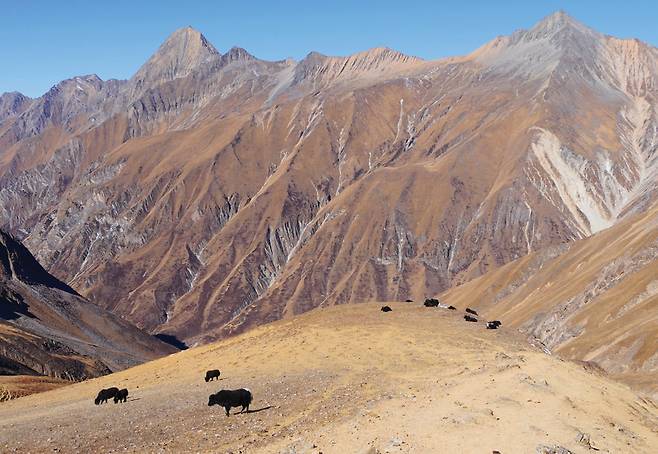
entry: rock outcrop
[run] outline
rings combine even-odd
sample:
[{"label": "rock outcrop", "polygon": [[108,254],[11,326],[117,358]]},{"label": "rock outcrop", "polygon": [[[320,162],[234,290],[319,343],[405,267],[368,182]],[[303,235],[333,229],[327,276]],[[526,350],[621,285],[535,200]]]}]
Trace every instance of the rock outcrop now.
[{"label": "rock outcrop", "polygon": [[85,300],[67,285],[46,272],[25,247],[9,235],[0,230],[0,375],[43,375],[71,380],[79,380],[105,374],[174,352],[174,348],[135,328],[126,322]]}]

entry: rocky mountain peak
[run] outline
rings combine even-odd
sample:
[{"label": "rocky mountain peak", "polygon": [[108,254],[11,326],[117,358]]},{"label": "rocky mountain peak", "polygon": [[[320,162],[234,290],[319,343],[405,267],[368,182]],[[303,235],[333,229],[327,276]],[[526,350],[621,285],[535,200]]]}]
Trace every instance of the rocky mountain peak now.
[{"label": "rocky mountain peak", "polygon": [[15,91],[13,92],[2,93],[0,96],[0,121],[1,121],[10,116],[20,114],[27,106],[32,99],[20,93]]},{"label": "rocky mountain peak", "polygon": [[595,68],[597,59],[604,42],[604,35],[586,26],[562,11],[558,11],[546,17],[529,29],[525,30],[519,30],[510,35],[497,37],[471,54],[472,58],[505,74],[513,74],[529,79],[542,78],[548,76],[561,63],[566,63],[565,68],[577,66]]},{"label": "rocky mountain peak", "polygon": [[242,61],[251,61],[256,59],[254,56],[244,49],[239,47],[234,46],[225,54],[221,56],[223,64],[228,64],[233,62]]},{"label": "rocky mountain peak", "polygon": [[88,75],[76,76],[75,77],[64,80],[52,87],[43,97],[52,97],[61,92],[75,91],[92,92],[100,90],[103,85],[103,80],[95,74]]},{"label": "rocky mountain peak", "polygon": [[533,27],[527,32],[527,35],[537,38],[558,36],[561,34],[572,32],[577,32],[591,34],[595,32],[591,29],[567,14],[565,11],[560,10],[542,19]]},{"label": "rocky mountain peak", "polygon": [[581,23],[570,16],[563,11],[559,11],[544,18],[529,30],[514,33],[511,38],[511,42],[527,42],[546,41],[563,50],[581,52],[596,47],[597,41],[601,39],[603,35]]},{"label": "rocky mountain peak", "polygon": [[209,41],[197,30],[189,26],[175,31],[168,37],[158,49],[131,79],[138,89],[151,87],[167,81],[186,76],[193,70],[211,62],[221,55]]},{"label": "rocky mountain peak", "polygon": [[378,47],[347,56],[327,56],[317,52],[311,52],[297,65],[295,78],[297,82],[310,79],[325,84],[339,79],[343,80],[363,76],[368,74],[380,76],[422,62],[422,59],[404,54],[386,47]]}]

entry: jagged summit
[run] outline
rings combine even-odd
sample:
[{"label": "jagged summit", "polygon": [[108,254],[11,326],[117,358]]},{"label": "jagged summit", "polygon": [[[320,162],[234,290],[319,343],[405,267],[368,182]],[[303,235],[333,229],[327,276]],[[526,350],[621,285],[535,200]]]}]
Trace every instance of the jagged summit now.
[{"label": "jagged summit", "polygon": [[510,35],[497,37],[472,53],[469,57],[503,72],[532,79],[550,74],[560,62],[570,61],[570,67],[577,61],[578,65],[594,67],[597,56],[601,51],[604,35],[588,27],[562,11],[557,11],[541,20],[529,29],[518,30]]},{"label": "jagged summit", "polygon": [[10,116],[21,113],[32,100],[32,99],[17,91],[13,91],[0,94],[0,121]]},{"label": "jagged summit", "polygon": [[358,65],[366,61],[385,62],[393,63],[394,62],[404,62],[423,61],[423,59],[414,56],[410,56],[396,50],[386,47],[377,47],[345,56],[329,56],[316,51],[309,52],[305,58],[299,63],[306,62],[315,62],[327,60],[331,60],[348,61],[353,62]]},{"label": "jagged summit", "polygon": [[138,71],[131,80],[137,88],[151,86],[188,75],[191,71],[222,56],[211,43],[197,30],[189,26],[177,30],[170,35],[158,49]]},{"label": "jagged summit", "polygon": [[352,56],[358,59],[363,59],[378,62],[386,62],[390,63],[403,62],[403,63],[410,62],[424,61],[421,58],[404,54],[404,53],[398,51],[387,47],[377,47],[361,52],[357,53]]},{"label": "jagged summit", "polygon": [[311,52],[297,65],[295,79],[298,83],[303,80],[312,79],[316,82],[326,83],[338,79],[347,79],[368,74],[375,75],[380,75],[406,68],[424,61],[417,57],[407,55],[395,50],[385,47],[378,47],[347,56],[327,56],[315,51]]},{"label": "jagged summit", "polygon": [[103,83],[103,81],[98,75],[94,74],[89,74],[87,75],[75,76],[64,80],[53,86],[46,94],[59,90],[66,89],[67,87],[74,86],[80,89],[100,89]]},{"label": "jagged summit", "polygon": [[257,59],[246,50],[240,47],[234,46],[225,54],[221,58],[223,63],[227,64],[240,61],[252,61]]},{"label": "jagged summit", "polygon": [[570,31],[576,31],[582,33],[598,33],[577,20],[562,10],[560,10],[548,16],[547,16],[541,20],[526,33],[529,36],[536,38],[552,37],[556,35]]},{"label": "jagged summit", "polygon": [[528,30],[518,31],[511,35],[510,40],[511,43],[527,42],[549,42],[554,46],[567,51],[587,52],[592,48],[596,47],[596,42],[604,36],[596,31],[588,27],[567,14],[563,11],[559,11],[544,18]]},{"label": "jagged summit", "polygon": [[651,92],[656,85],[657,63],[655,48],[635,39],[620,39],[605,35],[583,24],[561,10],[540,21],[528,30],[519,30],[510,35],[497,37],[468,56],[467,59],[472,59],[494,70],[494,73],[518,78],[525,81],[546,80],[556,77],[571,81],[579,80],[592,86],[610,92],[627,92],[637,94],[645,94]]},{"label": "jagged summit", "polygon": [[6,92],[0,93],[0,99],[19,98],[25,98],[29,99],[29,97],[18,91],[12,91],[10,92]]}]

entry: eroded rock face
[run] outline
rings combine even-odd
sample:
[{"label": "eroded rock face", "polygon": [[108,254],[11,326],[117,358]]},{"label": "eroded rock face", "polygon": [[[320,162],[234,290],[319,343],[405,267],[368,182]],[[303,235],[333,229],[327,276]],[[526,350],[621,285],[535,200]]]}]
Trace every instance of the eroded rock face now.
[{"label": "eroded rock face", "polygon": [[657,315],[653,309],[658,299],[658,282],[656,275],[658,264],[658,204],[655,203],[642,214],[624,219],[613,226],[583,240],[557,248],[542,250],[507,264],[501,268],[448,291],[444,296],[446,300],[458,307],[476,303],[487,318],[500,318],[505,324],[526,333],[533,342],[538,342],[546,350],[576,360],[584,360],[609,374],[651,394],[658,395],[658,386],[654,378],[658,370],[655,340],[658,336]]},{"label": "eroded rock face", "polygon": [[14,238],[0,230],[0,370],[1,374],[42,375],[71,380],[79,380],[105,374],[171,353],[174,349],[97,306],[84,299],[71,288],[45,271],[24,246]]},{"label": "eroded rock face", "polygon": [[429,63],[388,49],[376,49],[344,58],[311,54],[300,62],[264,62],[237,48],[222,55],[197,32],[187,28],[174,33],[129,82],[85,79],[84,95],[60,104],[54,115],[45,105],[69,99],[64,88],[29,103],[25,111],[8,114],[0,129],[0,208],[4,226],[26,241],[46,268],[98,304],[152,332],[166,332],[193,343],[205,341],[321,305],[374,300],[423,299],[535,251],[560,246],[607,229],[650,206],[656,199],[658,124],[656,113],[657,50],[645,44],[604,36],[559,13],[528,30],[495,40],[468,56]]}]

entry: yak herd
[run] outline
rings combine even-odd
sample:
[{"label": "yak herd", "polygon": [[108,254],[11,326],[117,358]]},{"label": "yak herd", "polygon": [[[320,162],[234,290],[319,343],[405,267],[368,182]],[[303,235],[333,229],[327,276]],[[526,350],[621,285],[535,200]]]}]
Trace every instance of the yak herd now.
[{"label": "yak herd", "polygon": [[[222,390],[209,396],[208,406],[217,405],[224,408],[227,416],[230,416],[230,408],[242,407],[239,413],[249,412],[249,407],[253,400],[253,396],[250,390],[246,388],[242,388],[234,390]],[[104,403],[113,398],[115,404],[127,402],[128,390],[115,387],[100,390],[94,402],[97,406]],[[429,298],[424,301],[424,307],[438,307],[445,308],[449,310],[456,310],[455,306],[448,306],[442,305],[436,298]],[[465,311],[464,320],[470,322],[477,322],[478,313],[474,309],[466,308]],[[219,379],[221,372],[217,369],[207,371],[204,378],[205,382],[208,382]],[[502,325],[501,321],[496,320],[487,322],[486,329],[496,329]],[[391,312],[393,309],[389,306],[381,306],[381,312]],[[406,302],[413,302],[411,299]]]},{"label": "yak herd", "polygon": [[[251,391],[245,388],[234,390],[222,390],[215,394],[209,396],[208,406],[218,405],[224,408],[227,416],[230,416],[230,409],[234,407],[242,407],[240,413],[249,412],[249,407],[253,399]],[[110,399],[114,399],[114,403],[127,402],[128,393],[127,389],[119,389],[116,387],[109,388],[100,390],[94,402],[97,405],[105,403]],[[208,382],[214,379],[219,379],[220,371],[216,369],[206,371],[205,381]]]},{"label": "yak herd", "polygon": [[[441,304],[438,299],[434,298],[427,298],[424,302],[424,307],[437,307],[444,308],[450,310],[457,310],[453,305],[446,306]],[[478,322],[479,315],[476,311],[472,309],[467,307],[465,310],[464,320],[468,322]],[[502,324],[502,322],[498,320],[488,321],[486,324],[486,329],[498,329]],[[391,312],[392,308],[389,306],[382,306],[381,309],[382,312]],[[413,302],[413,300],[407,299],[406,302]]]},{"label": "yak herd", "polygon": [[[230,416],[230,409],[234,407],[242,407],[240,413],[249,412],[249,407],[253,399],[251,391],[245,388],[234,390],[222,390],[209,396],[208,406],[218,405],[224,408],[227,416]],[[128,393],[127,389],[120,389],[116,387],[109,388],[100,390],[94,401],[95,405],[100,405],[114,398],[114,403],[127,402]],[[215,369],[206,372],[205,381],[211,381],[215,378],[219,379],[220,371]]]},{"label": "yak herd", "polygon": [[110,387],[112,388],[103,389],[99,392],[94,402],[97,405],[105,403],[110,399],[114,399],[115,404],[120,402],[125,403],[127,400],[128,394],[128,390],[124,388],[120,390],[116,387]]}]

